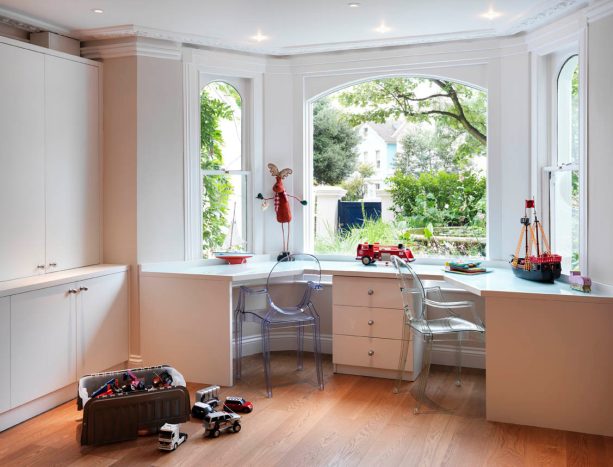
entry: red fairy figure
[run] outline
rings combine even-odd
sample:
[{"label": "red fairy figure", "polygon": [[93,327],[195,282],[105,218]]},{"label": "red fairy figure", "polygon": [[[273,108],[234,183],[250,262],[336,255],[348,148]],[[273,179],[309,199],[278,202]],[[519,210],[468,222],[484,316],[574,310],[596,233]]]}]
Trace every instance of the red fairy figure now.
[{"label": "red fairy figure", "polygon": [[[282,180],[293,173],[292,169],[288,168],[279,171],[275,164],[269,163],[268,167],[273,177],[276,177],[276,182],[273,186],[274,197],[264,198],[262,194],[258,193],[257,198],[263,201],[262,205],[265,209],[267,206],[266,200],[274,199],[274,204],[277,221],[281,223],[283,242],[283,249],[279,259],[289,254],[290,223],[292,218],[290,206],[289,202],[289,198],[293,198],[297,200],[303,205],[307,204],[307,200],[301,200],[295,196],[286,193]],[[287,223],[287,235],[286,237],[284,225]]]}]

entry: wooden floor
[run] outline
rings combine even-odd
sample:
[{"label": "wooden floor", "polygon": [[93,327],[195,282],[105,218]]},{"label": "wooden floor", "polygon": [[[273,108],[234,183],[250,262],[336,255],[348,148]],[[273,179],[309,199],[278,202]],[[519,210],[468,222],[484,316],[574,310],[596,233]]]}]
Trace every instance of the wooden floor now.
[{"label": "wooden floor", "polygon": [[[488,422],[484,418],[484,372],[477,370],[466,370],[462,388],[454,387],[452,371],[445,367],[433,367],[428,394],[446,407],[456,409],[453,415],[439,413],[414,416],[412,412],[414,401],[408,390],[409,383],[401,394],[392,394],[392,381],[371,378],[333,374],[330,359],[325,362],[326,387],[324,391],[317,390],[310,360],[304,360],[307,367],[303,372],[295,372],[293,354],[276,352],[273,356],[273,399],[265,398],[259,357],[245,358],[243,381],[231,389],[222,388],[222,395],[241,395],[255,403],[254,412],[243,416],[243,430],[239,433],[223,433],[219,439],[204,439],[202,425],[195,419],[182,425],[182,431],[189,433],[189,439],[174,452],[166,453],[157,450],[157,438],[153,436],[142,437],[135,441],[99,447],[81,447],[79,443],[81,415],[72,401],[0,434],[0,466],[13,465],[173,465],[192,466],[211,465],[268,466],[367,465],[387,466],[406,465],[435,466],[440,465],[463,466],[613,466],[613,438]],[[189,385],[191,394],[201,386]]]}]

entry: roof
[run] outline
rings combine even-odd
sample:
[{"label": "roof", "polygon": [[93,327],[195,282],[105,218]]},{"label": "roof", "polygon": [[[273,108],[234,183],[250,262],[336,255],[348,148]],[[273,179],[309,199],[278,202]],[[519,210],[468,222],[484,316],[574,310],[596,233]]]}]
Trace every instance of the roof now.
[{"label": "roof", "polygon": [[396,143],[396,132],[403,126],[405,122],[401,120],[389,120],[384,123],[376,123],[370,122],[366,123],[369,127],[373,129],[386,143]]}]

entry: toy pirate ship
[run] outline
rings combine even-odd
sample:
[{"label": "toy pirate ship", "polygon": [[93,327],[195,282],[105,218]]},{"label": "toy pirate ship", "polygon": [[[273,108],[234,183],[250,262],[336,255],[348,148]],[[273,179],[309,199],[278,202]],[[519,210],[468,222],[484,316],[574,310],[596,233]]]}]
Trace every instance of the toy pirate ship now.
[{"label": "toy pirate ship", "polygon": [[[525,211],[525,215],[521,219],[522,226],[516,250],[511,262],[512,269],[515,275],[520,278],[540,282],[552,282],[560,277],[562,257],[560,255],[552,254],[548,240],[541,223],[537,218],[534,200],[526,200]],[[525,250],[523,258],[519,257],[521,247],[523,242]],[[529,213],[532,208],[533,219],[533,223]],[[536,255],[531,254],[534,247],[536,250]]]}]

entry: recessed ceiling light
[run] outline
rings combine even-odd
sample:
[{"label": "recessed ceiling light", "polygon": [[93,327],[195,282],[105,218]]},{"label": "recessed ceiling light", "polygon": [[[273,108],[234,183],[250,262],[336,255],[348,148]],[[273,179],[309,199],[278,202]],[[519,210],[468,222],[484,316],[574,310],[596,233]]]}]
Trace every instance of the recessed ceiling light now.
[{"label": "recessed ceiling light", "polygon": [[357,2],[349,2],[351,3],[347,3],[347,6],[351,8],[359,8],[361,4]]},{"label": "recessed ceiling light", "polygon": [[489,20],[492,20],[497,18],[501,16],[503,14],[500,12],[496,11],[492,8],[490,6],[490,9],[486,12],[480,15],[480,16]]},{"label": "recessed ceiling light", "polygon": [[251,39],[257,41],[257,42],[261,42],[268,39],[268,36],[265,35],[260,32],[262,31],[258,31],[256,35],[252,36],[251,35]]},{"label": "recessed ceiling light", "polygon": [[92,12],[96,14],[101,14],[105,12],[101,9],[93,9]]},{"label": "recessed ceiling light", "polygon": [[385,24],[383,21],[378,27],[374,29],[376,32],[383,33],[389,32],[392,29],[386,25]]}]

